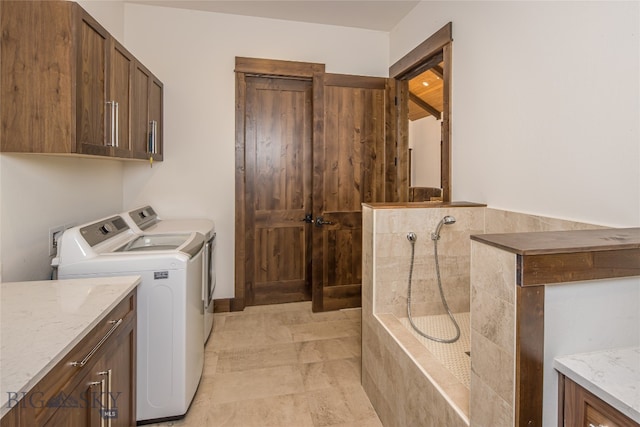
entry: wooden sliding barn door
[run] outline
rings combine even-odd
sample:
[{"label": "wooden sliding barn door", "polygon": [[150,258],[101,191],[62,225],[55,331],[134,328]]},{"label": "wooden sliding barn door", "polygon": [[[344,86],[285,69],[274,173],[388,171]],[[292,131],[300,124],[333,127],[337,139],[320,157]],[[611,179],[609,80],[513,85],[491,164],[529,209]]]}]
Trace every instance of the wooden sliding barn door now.
[{"label": "wooden sliding barn door", "polygon": [[322,137],[314,138],[313,160],[314,164],[313,189],[313,207],[315,223],[313,233],[313,311],[324,311],[361,306],[362,260],[362,203],[384,201],[385,187],[385,89],[386,79],[381,78],[345,75],[325,74],[323,89],[324,124]]},{"label": "wooden sliding barn door", "polygon": [[246,76],[245,135],[246,189],[245,193],[246,257],[245,279],[247,284],[244,301],[248,305],[268,304],[311,300],[311,224],[302,220],[311,213],[312,169],[312,84],[310,80]]}]

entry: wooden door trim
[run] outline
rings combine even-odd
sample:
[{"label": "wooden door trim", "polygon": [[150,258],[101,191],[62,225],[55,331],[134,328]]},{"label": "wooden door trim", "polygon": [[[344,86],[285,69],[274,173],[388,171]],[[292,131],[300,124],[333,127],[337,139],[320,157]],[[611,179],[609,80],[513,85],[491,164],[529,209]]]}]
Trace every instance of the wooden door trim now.
[{"label": "wooden door trim", "polygon": [[449,22],[439,30],[395,63],[389,69],[389,77],[397,82],[395,90],[395,114],[394,121],[397,130],[387,141],[388,151],[395,151],[395,157],[388,158],[387,162],[394,160],[394,164],[387,164],[387,170],[395,169],[395,174],[387,178],[395,181],[396,194],[387,195],[387,201],[407,201],[409,192],[408,141],[408,106],[409,96],[406,84],[414,75],[417,70],[422,70],[423,65],[436,55],[442,54],[444,63],[443,74],[443,81],[444,101],[442,115],[441,179],[441,183],[443,190],[443,201],[451,201],[451,131],[450,127],[451,113],[451,81],[452,41],[452,23]]},{"label": "wooden door trim", "polygon": [[267,76],[282,76],[312,79],[317,72],[324,73],[325,66],[324,64],[290,61],[263,59],[258,58],[236,57],[235,68],[235,73],[255,74]]},{"label": "wooden door trim", "polygon": [[247,281],[246,272],[246,226],[247,222],[246,211],[246,148],[245,139],[246,79],[246,75],[259,75],[277,77],[289,77],[309,79],[313,86],[313,139],[312,144],[316,144],[317,140],[321,143],[323,132],[322,86],[325,67],[324,64],[252,58],[236,57],[235,67],[236,79],[236,104],[235,109],[236,131],[235,154],[235,191],[236,195],[235,212],[235,278],[234,283],[235,297],[229,301],[229,307],[231,311],[242,311],[246,304],[246,287],[250,285]]},{"label": "wooden door trim", "polygon": [[389,68],[389,78],[403,79],[419,65],[425,62],[431,57],[440,51],[446,45],[452,41],[452,22],[449,22],[439,30],[399,60]]},{"label": "wooden door trim", "polygon": [[[312,150],[313,162],[312,209],[314,213],[324,211],[324,202],[321,189],[317,184],[323,180],[325,156],[324,150],[318,150],[317,147],[324,147],[325,143],[324,114],[324,98],[325,76],[324,71],[314,73],[313,82],[313,135]],[[313,248],[322,247],[317,245],[323,245],[323,237],[322,233],[312,232],[312,312],[322,311],[324,304],[323,298],[324,298],[322,282],[323,276],[323,260]]]}]

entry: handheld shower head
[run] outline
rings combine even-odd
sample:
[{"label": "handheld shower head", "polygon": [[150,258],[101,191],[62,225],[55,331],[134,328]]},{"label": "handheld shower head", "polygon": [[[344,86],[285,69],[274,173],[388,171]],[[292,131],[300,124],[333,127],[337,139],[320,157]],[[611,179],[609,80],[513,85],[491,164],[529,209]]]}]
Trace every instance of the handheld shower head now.
[{"label": "handheld shower head", "polygon": [[440,239],[440,229],[441,229],[443,225],[448,225],[456,223],[456,219],[452,216],[447,215],[439,222],[437,226],[435,231],[431,235],[431,239],[435,241]]}]

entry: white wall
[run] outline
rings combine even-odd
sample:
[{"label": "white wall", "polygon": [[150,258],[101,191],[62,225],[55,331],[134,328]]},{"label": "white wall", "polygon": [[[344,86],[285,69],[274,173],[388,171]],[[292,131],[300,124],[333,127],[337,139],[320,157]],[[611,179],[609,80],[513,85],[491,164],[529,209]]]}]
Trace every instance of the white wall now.
[{"label": "white wall", "polygon": [[[48,236],[50,228],[72,223],[82,223],[122,210],[122,162],[108,160],[71,158],[35,155],[0,154],[0,281],[44,280],[50,278],[50,258],[48,254]],[[122,38],[124,25],[123,4],[119,1],[85,1],[80,4],[109,31],[118,38]]]},{"label": "white wall", "polygon": [[114,37],[120,42],[124,44],[124,0],[80,0],[76,2],[93,17]]},{"label": "white wall", "polygon": [[432,116],[428,116],[421,119],[409,122],[408,140],[409,146],[412,149],[411,186],[416,187],[432,187],[441,188],[441,121],[436,119]]},{"label": "white wall", "polygon": [[164,83],[165,109],[165,161],[150,167],[144,164],[126,164],[124,171],[124,204],[126,209],[151,202],[163,217],[209,217],[215,220],[219,238],[218,249],[218,283],[214,298],[228,298],[234,295],[234,272],[235,140],[235,57],[240,56],[325,63],[328,72],[385,76],[388,72],[388,33],[339,27],[138,5],[125,4],[125,39],[127,48],[147,65]]},{"label": "white wall", "polygon": [[396,61],[449,21],[453,22],[452,133],[452,199],[484,202],[496,208],[615,226],[636,226],[640,223],[640,2],[487,2],[425,1],[417,6],[390,34],[390,64]]}]

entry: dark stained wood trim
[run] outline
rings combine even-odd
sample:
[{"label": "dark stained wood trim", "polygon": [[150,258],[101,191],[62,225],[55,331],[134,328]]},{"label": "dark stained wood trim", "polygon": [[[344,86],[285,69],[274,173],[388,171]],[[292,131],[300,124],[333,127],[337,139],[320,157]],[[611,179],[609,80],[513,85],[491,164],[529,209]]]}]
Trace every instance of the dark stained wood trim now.
[{"label": "dark stained wood trim", "polygon": [[409,91],[409,97],[410,101],[414,103],[429,114],[433,116],[438,120],[442,119],[441,118],[441,112],[423,100],[413,92]]},{"label": "dark stained wood trim", "polygon": [[338,74],[333,74],[325,73],[325,86],[351,87],[349,88],[358,87],[368,89],[379,89],[384,90],[385,88],[387,79],[379,77],[372,77],[352,75]]},{"label": "dark stained wood trim", "polygon": [[230,312],[231,310],[232,299],[218,299],[213,301],[214,303],[214,313],[217,313]]},{"label": "dark stained wood trim", "polygon": [[236,109],[235,113],[236,127],[235,156],[235,192],[236,196],[235,215],[235,286],[234,284],[236,305],[241,311],[245,306],[245,261],[246,257],[245,226],[245,170],[245,113],[244,115],[246,100],[246,82],[244,73],[236,73]]},{"label": "dark stained wood trim", "polygon": [[385,130],[385,150],[384,154],[385,180],[385,187],[384,200],[388,202],[393,202],[398,201],[397,168],[396,160],[398,137],[398,133],[397,129],[398,123],[398,109],[396,106],[398,102],[397,93],[397,86],[400,82],[394,79],[387,79],[386,88],[386,94],[387,98],[386,103]]},{"label": "dark stained wood trim", "polygon": [[402,79],[404,76],[415,68],[416,64],[423,62],[438,52],[448,43],[452,42],[452,23],[450,22],[443,27],[426,40],[419,45],[390,67],[389,72],[390,78]]},{"label": "dark stained wood trim", "polygon": [[[324,199],[323,195],[324,179],[324,169],[325,157],[324,148],[325,144],[324,117],[324,82],[325,76],[324,71],[314,73],[312,82],[313,86],[313,139],[312,144],[313,168],[313,193],[312,197],[313,215],[315,217],[321,215],[324,210]],[[318,312],[323,311],[323,275],[324,269],[323,262],[324,258],[323,251],[323,228],[312,227],[312,270],[311,274],[312,278],[312,312]]]},{"label": "dark stained wood trim", "polygon": [[516,287],[516,351],[515,370],[516,374],[515,407],[515,421],[514,425],[519,427],[542,426],[543,388],[544,338],[544,301],[545,287],[540,285],[535,287]]},{"label": "dark stained wood trim", "polygon": [[565,375],[559,375],[558,378],[558,426],[564,426],[565,414],[564,400],[565,400]]},{"label": "dark stained wood trim", "polygon": [[273,76],[295,77],[311,79],[315,73],[324,72],[324,64],[290,61],[240,57],[236,57],[235,68],[235,72],[240,73]]},{"label": "dark stained wood trim", "polygon": [[631,249],[585,252],[535,255],[517,255],[517,286],[533,286],[541,284],[550,284],[599,279],[628,277],[640,275],[640,248],[636,249]]},{"label": "dark stained wood trim", "polygon": [[397,92],[398,104],[396,107],[397,112],[396,121],[396,127],[398,135],[397,140],[397,147],[395,147],[397,159],[396,174],[397,172],[397,190],[398,194],[397,201],[401,202],[405,202],[409,200],[409,167],[408,163],[409,133],[408,126],[409,122],[408,118],[409,112],[409,108],[408,104],[409,94],[408,80],[400,80],[397,84]]},{"label": "dark stained wood trim", "polygon": [[443,190],[443,201],[447,202],[451,200],[451,131],[451,101],[452,55],[452,47],[450,43],[443,46],[443,61],[444,65],[443,74],[443,101],[442,124],[441,157],[441,186]]}]

